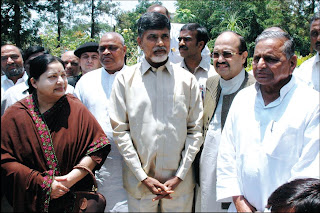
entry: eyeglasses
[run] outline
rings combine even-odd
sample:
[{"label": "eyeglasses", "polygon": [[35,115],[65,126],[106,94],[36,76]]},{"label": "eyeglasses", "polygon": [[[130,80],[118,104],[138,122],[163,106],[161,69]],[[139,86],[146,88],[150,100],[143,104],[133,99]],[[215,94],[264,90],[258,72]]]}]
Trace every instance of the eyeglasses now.
[{"label": "eyeglasses", "polygon": [[221,55],[225,58],[230,58],[235,55],[237,54],[241,54],[242,53],[237,53],[225,51],[221,52],[223,53],[215,52],[214,51],[211,55],[212,58],[217,58],[215,59],[219,58],[220,54]]}]

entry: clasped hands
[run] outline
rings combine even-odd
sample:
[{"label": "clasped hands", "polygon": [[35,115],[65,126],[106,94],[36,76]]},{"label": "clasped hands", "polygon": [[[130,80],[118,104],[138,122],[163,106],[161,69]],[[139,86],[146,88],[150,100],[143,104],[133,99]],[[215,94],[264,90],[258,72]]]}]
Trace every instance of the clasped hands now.
[{"label": "clasped hands", "polygon": [[176,176],[173,177],[169,179],[164,183],[159,182],[157,179],[150,177],[148,177],[141,182],[154,194],[157,195],[156,197],[151,200],[154,201],[159,200],[163,198],[167,199],[171,199],[173,198],[169,195],[175,192],[174,191],[174,190],[179,184],[182,180]]}]

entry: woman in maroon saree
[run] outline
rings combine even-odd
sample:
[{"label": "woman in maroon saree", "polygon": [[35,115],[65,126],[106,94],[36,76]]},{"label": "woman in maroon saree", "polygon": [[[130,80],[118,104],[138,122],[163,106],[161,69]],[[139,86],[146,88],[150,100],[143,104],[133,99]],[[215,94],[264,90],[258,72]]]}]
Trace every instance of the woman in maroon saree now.
[{"label": "woman in maroon saree", "polygon": [[94,171],[100,169],[110,150],[110,145],[106,135],[93,116],[81,102],[71,94],[65,94],[67,86],[67,80],[62,61],[55,57],[47,54],[39,57],[30,62],[29,91],[30,96],[19,101],[10,107],[1,118],[1,172],[4,189],[2,189],[13,209],[14,212],[51,212],[72,211],[74,198],[72,192],[80,190],[90,190],[92,186],[92,179],[86,170],[72,168],[78,164],[84,165]]}]

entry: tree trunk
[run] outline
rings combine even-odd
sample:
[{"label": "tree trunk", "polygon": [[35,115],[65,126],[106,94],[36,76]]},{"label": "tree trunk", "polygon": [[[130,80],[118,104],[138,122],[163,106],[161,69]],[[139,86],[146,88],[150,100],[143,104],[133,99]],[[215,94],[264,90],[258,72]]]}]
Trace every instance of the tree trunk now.
[{"label": "tree trunk", "polygon": [[95,27],[94,14],[95,7],[94,2],[94,0],[92,0],[91,5],[92,10],[91,15],[91,38],[94,38],[95,31]]},{"label": "tree trunk", "polygon": [[57,11],[58,27],[58,34],[57,41],[58,39],[58,44],[57,48],[60,47],[61,41],[61,28],[62,24],[61,19],[61,0],[58,0],[57,3]]},{"label": "tree trunk", "polygon": [[13,32],[14,41],[16,45],[17,46],[21,48],[21,38],[20,34],[21,28],[21,14],[20,5],[20,1],[15,1],[14,4],[14,9],[13,7],[14,13],[14,21]]}]

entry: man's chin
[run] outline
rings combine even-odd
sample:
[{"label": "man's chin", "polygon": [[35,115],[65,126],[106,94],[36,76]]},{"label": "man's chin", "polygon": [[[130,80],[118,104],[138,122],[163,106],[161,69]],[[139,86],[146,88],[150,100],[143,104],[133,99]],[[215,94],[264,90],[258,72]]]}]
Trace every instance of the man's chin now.
[{"label": "man's chin", "polygon": [[151,61],[155,63],[160,63],[166,61],[168,57],[168,55],[163,55],[161,56],[155,56],[151,58]]}]

